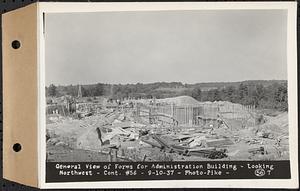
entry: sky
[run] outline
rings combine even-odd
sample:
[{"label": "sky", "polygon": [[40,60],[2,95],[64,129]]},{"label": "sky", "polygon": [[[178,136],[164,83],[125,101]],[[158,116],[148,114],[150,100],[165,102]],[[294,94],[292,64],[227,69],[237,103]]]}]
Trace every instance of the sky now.
[{"label": "sky", "polygon": [[199,11],[158,11],[136,12],[107,12],[85,13],[51,13],[46,15],[45,35],[46,85],[53,84],[61,85],[78,84],[110,83],[115,84],[165,82],[199,83],[204,82],[225,82],[251,80],[287,80],[287,55],[286,51],[287,35],[287,12],[283,10],[201,10]]}]

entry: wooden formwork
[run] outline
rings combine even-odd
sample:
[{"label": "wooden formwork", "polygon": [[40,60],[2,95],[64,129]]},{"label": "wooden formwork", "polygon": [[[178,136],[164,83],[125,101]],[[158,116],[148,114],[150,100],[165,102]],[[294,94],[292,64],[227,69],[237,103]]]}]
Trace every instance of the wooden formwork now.
[{"label": "wooden formwork", "polygon": [[223,118],[233,120],[241,121],[249,123],[255,123],[254,116],[254,110],[255,110],[254,106],[245,106],[237,104],[226,104],[222,105],[215,103],[206,103],[195,105],[177,106],[173,104],[157,105],[147,105],[139,103],[140,104],[136,104],[136,113],[138,116],[149,117],[149,121],[152,123],[155,117],[164,116],[169,116],[169,119],[175,119],[179,125],[190,126],[198,126],[203,125],[201,119],[207,119],[218,120],[218,118]]},{"label": "wooden formwork", "polygon": [[69,115],[69,111],[66,105],[62,104],[59,104],[55,105],[48,105],[46,108],[46,115],[54,114],[58,114],[64,116],[65,116]]}]

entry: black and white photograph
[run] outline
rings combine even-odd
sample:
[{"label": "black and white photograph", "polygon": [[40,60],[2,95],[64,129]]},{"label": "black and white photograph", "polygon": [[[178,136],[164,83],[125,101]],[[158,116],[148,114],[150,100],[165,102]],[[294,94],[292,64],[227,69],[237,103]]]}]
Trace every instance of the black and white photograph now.
[{"label": "black and white photograph", "polygon": [[180,10],[178,11],[137,11],[82,13],[50,13],[46,15],[45,36],[46,118],[46,149],[48,162],[115,162],[126,161],[131,162],[166,161],[199,161],[220,160],[224,161],[247,160],[289,160],[289,139],[287,75],[287,10]]}]

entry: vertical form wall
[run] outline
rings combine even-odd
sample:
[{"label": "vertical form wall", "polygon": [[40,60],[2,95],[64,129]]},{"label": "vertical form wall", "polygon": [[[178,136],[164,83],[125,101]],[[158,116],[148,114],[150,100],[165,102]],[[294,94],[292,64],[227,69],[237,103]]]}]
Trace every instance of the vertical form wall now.
[{"label": "vertical form wall", "polygon": [[198,116],[200,116],[205,119],[217,119],[220,117],[227,119],[242,121],[246,122],[251,125],[255,125],[251,121],[253,117],[254,107],[252,106],[242,106],[244,105],[230,103],[230,104],[221,105],[210,103],[206,104],[196,105],[190,106],[191,105],[183,106],[177,106],[173,104],[160,105],[156,106],[148,106],[141,104],[137,104],[137,113],[140,113],[141,107],[144,114],[149,113],[149,116],[151,119],[151,115],[160,114],[168,115],[178,121],[178,125],[189,126],[197,126],[201,125],[199,121]]}]

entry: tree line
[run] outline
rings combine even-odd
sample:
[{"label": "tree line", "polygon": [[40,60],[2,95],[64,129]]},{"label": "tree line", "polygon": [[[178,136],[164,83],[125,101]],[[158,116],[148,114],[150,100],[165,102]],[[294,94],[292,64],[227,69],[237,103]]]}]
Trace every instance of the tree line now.
[{"label": "tree line", "polygon": [[[180,82],[160,82],[148,84],[139,83],[135,84],[105,84],[101,83],[90,85],[81,85],[81,93],[83,97],[88,97],[105,96],[112,99],[119,99],[132,98],[136,99],[147,98],[163,98],[187,95],[192,97],[199,101],[228,101],[245,105],[253,105],[257,108],[274,109],[283,111],[287,111],[288,108],[287,81],[277,81],[252,81],[225,83],[219,84],[213,83],[211,87],[209,87],[208,83],[198,84],[183,84]],[[79,87],[78,85],[58,86],[52,84],[48,87],[46,87],[46,95],[52,97],[57,97],[65,95],[78,96]],[[201,85],[205,84],[205,88]]]},{"label": "tree line", "polygon": [[287,83],[275,83],[269,86],[264,86],[260,84],[247,84],[241,83],[238,87],[230,86],[222,88],[214,89],[207,91],[203,91],[199,88],[195,88],[190,95],[194,98],[200,101],[229,101],[234,103],[238,103],[244,105],[253,105],[257,108],[264,109],[274,109],[282,111],[288,111],[288,100],[287,87]]}]

